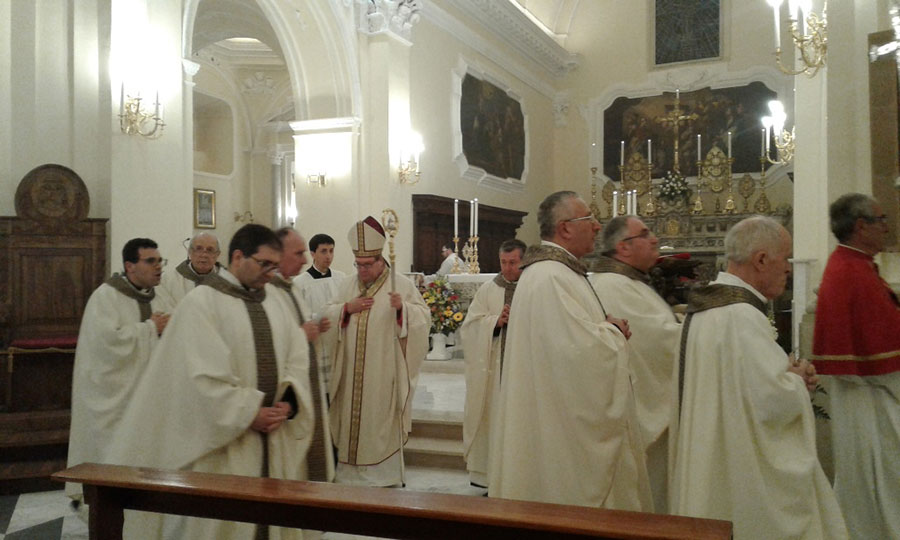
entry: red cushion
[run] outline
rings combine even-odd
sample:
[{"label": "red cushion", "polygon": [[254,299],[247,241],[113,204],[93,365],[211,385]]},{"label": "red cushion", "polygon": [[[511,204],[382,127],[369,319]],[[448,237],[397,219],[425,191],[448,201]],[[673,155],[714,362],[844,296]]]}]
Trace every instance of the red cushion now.
[{"label": "red cushion", "polygon": [[10,347],[15,347],[23,349],[40,349],[51,348],[70,349],[75,348],[77,341],[77,336],[68,336],[64,337],[43,338],[15,339],[10,343]]}]

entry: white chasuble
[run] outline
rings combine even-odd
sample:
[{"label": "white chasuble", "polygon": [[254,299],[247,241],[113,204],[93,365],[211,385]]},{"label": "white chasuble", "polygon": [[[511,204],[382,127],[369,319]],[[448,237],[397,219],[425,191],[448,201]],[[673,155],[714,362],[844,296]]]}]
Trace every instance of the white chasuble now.
[{"label": "white chasuble", "polygon": [[491,428],[499,392],[500,382],[501,334],[496,324],[505,304],[506,289],[493,280],[484,283],[477,291],[468,309],[460,331],[465,352],[465,371],[466,393],[463,427],[464,454],[471,481],[480,486],[488,486],[488,460]]},{"label": "white chasuble", "polygon": [[[346,279],[346,274],[338,270],[330,269],[330,277],[314,277],[322,275],[312,267],[292,279],[298,289],[301,298],[309,308],[309,317],[318,321],[325,313],[326,306],[335,301],[341,282]],[[322,336],[316,343],[316,349],[320,360],[319,367],[326,385],[330,380],[332,369],[332,361],[334,354],[334,333],[329,332],[327,336]],[[332,325],[337,324],[337,320],[331,319]]]},{"label": "white chasuble", "polygon": [[[401,275],[396,275],[396,287],[403,300],[403,309],[399,312],[390,306],[391,270],[386,268],[380,277],[366,289],[355,277],[344,280],[333,303],[324,311],[333,324],[328,334],[337,332],[337,339],[332,376],[329,382],[331,435],[338,452],[336,482],[393,485],[401,482],[400,460],[401,440],[404,445],[411,427],[412,398],[420,368],[428,348],[428,333],[430,326],[430,312],[419,291],[409,279]],[[370,309],[349,315],[343,304],[358,296],[373,298],[375,302]]]},{"label": "white chasuble", "polygon": [[670,307],[642,278],[646,275],[622,262],[603,256],[590,280],[608,313],[615,317],[627,319],[632,335],[628,342],[629,361],[634,378],[634,390],[637,406],[637,413],[647,456],[647,464],[656,513],[665,513],[667,509],[668,427],[672,411],[671,388],[672,371],[677,359],[681,326],[676,319]]},{"label": "white chasuble", "polygon": [[[153,349],[159,340],[155,323],[149,319],[142,320],[141,310],[137,300],[122,293],[108,283],[104,283],[93,292],[86,304],[79,332],[73,371],[70,437],[67,462],[69,467],[86,462],[109,463],[108,448],[116,438],[125,407],[132,398],[133,391],[146,367]],[[73,498],[81,498],[81,485],[68,483],[66,493]],[[151,298],[149,312],[162,311],[166,308],[156,296]],[[131,287],[123,277],[116,275],[109,280],[121,279],[124,286]]]},{"label": "white chasuble", "polygon": [[627,356],[625,336],[606,320],[606,315],[584,273],[584,266],[563,249],[547,243],[527,251],[511,308],[500,392],[497,432],[490,449],[489,495],[496,497],[650,512],[652,505]]},{"label": "white chasuble", "polygon": [[[194,289],[198,284],[207,274],[202,275],[195,273],[187,259],[175,267],[165,271],[161,278],[159,286],[156,287],[156,293],[170,306],[170,310],[174,310],[187,293]],[[217,263],[210,272],[216,273],[220,270],[221,266]]]},{"label": "white chasuble", "polygon": [[[263,474],[264,456],[268,462],[268,477],[285,479],[302,479],[305,473],[305,458],[314,421],[310,396],[308,369],[308,344],[303,332],[281,302],[267,296],[261,304],[270,325],[277,370],[277,388],[274,401],[279,401],[290,388],[299,407],[295,415],[266,437],[250,428],[260,408],[272,404],[263,402],[264,395],[257,387],[257,358],[254,335],[245,301],[202,284],[186,295],[173,315],[126,413],[122,433],[112,452],[119,464],[259,477]],[[256,525],[167,515],[159,532],[158,514],[126,512],[126,533],[133,538],[247,539],[253,537]],[[291,538],[301,535],[300,530],[270,528],[272,538]],[[223,269],[218,275],[233,285],[240,286],[236,278]]]},{"label": "white chasuble", "polygon": [[[801,377],[787,370],[790,361],[774,339],[773,329],[765,313],[761,295],[737,276],[722,272],[713,285],[749,290],[758,300],[758,307],[744,301],[696,312],[685,323],[686,337],[680,420],[676,401],[671,443],[674,462],[670,483],[670,506],[673,514],[733,521],[735,539],[789,538],[816,539],[847,538],[847,534],[838,504],[816,456],[814,417],[809,394]],[[688,309],[689,315],[698,300],[694,296]],[[677,375],[673,390],[678,396]]]}]

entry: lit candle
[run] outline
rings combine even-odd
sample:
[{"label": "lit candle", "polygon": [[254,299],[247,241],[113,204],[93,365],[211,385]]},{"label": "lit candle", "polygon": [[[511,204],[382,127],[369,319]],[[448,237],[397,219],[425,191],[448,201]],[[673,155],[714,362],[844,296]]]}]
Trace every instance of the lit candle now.
[{"label": "lit candle", "polygon": [[478,234],[478,219],[479,207],[479,203],[477,198],[475,198],[474,201],[474,228],[475,234],[474,234],[477,238]]},{"label": "lit candle", "polygon": [[702,161],[701,139],[701,134],[697,134],[697,162]]},{"label": "lit candle", "polygon": [[623,139],[621,142],[620,140],[620,166],[624,166],[625,152],[625,143]]},{"label": "lit candle", "polygon": [[613,201],[612,216],[613,218],[617,217],[618,213],[618,199],[619,193],[616,189],[613,192]]},{"label": "lit candle", "polygon": [[458,199],[454,199],[454,237],[458,239],[458,211],[459,201]]},{"label": "lit candle", "polygon": [[647,141],[647,149],[648,155],[647,153],[648,164],[652,163],[651,145],[651,141],[649,138]]},{"label": "lit candle", "polygon": [[780,49],[780,2],[773,5],[774,19],[775,45],[776,49]]},{"label": "lit candle", "polygon": [[680,98],[680,89],[676,89],[676,100],[677,102]]},{"label": "lit candle", "polygon": [[732,156],[732,132],[728,131],[727,134],[727,140],[728,156],[729,160]]},{"label": "lit candle", "polygon": [[159,106],[160,108],[158,89],[156,93],[155,104],[155,108],[154,117],[158,119],[159,117]]},{"label": "lit candle", "polygon": [[124,83],[125,82],[121,83],[120,92],[120,116],[124,116],[125,95],[124,92]]},{"label": "lit candle", "polygon": [[469,233],[470,237],[474,237],[475,236],[474,227],[474,200],[470,200],[470,216]]},{"label": "lit candle", "polygon": [[760,152],[761,152],[760,156],[762,157],[765,156],[765,149],[766,129],[762,127],[761,133],[762,131],[761,138],[761,148]]},{"label": "lit candle", "polygon": [[632,210],[631,214],[633,215],[637,215],[637,210],[638,194],[636,188],[634,191],[633,189],[632,206]]}]

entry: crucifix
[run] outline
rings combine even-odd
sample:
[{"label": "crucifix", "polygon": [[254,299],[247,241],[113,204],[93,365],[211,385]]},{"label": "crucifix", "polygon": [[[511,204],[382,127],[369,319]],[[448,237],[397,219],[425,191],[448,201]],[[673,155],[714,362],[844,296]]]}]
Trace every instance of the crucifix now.
[{"label": "crucifix", "polygon": [[655,120],[665,128],[671,128],[674,133],[674,162],[673,167],[674,171],[680,174],[679,141],[679,132],[681,124],[688,125],[690,122],[698,119],[698,115],[695,113],[688,115],[681,114],[684,112],[680,106],[680,90],[676,90],[674,107],[667,115]]}]

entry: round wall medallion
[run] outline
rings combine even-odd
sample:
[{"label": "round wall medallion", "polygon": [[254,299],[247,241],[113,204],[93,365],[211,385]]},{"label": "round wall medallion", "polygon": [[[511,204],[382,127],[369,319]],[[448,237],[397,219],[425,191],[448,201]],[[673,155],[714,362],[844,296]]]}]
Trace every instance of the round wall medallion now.
[{"label": "round wall medallion", "polygon": [[40,221],[80,221],[87,218],[89,211],[89,196],[85,184],[74,171],[61,165],[45,164],[35,168],[25,175],[18,186],[15,197],[15,207],[17,216],[21,218]]}]

